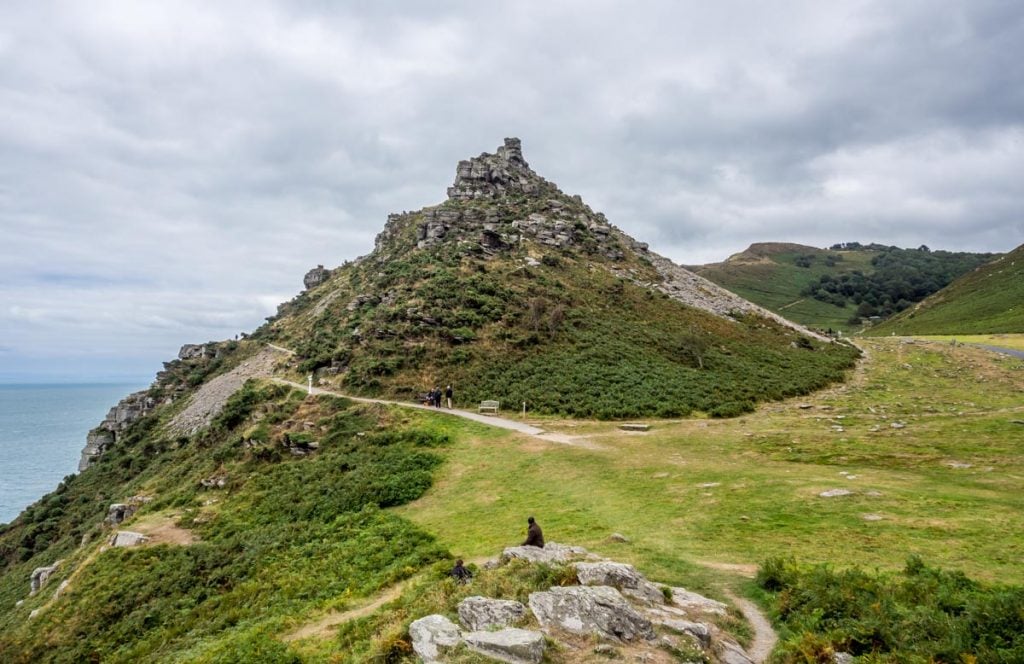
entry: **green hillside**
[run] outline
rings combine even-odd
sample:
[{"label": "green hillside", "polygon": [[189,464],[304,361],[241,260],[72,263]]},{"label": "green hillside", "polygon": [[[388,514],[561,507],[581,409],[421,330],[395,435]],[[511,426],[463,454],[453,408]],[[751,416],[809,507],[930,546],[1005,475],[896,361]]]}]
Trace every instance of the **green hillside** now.
[{"label": "green hillside", "polygon": [[871,330],[867,334],[881,335],[890,334],[906,335],[1024,333],[1024,245],[1009,253],[961,277],[939,292]]},{"label": "green hillside", "polygon": [[718,308],[730,315],[709,311],[700,288],[691,286],[696,307],[687,303],[688,292],[673,298],[656,288],[667,278],[656,269],[646,248],[611,226],[603,216],[535,174],[520,157],[517,144],[514,158],[507,158],[503,148],[460,166],[460,173],[488,173],[487,177],[460,176],[444,204],[390,217],[372,255],[332,271],[324,280],[288,303],[254,337],[298,352],[300,372],[347,393],[415,400],[434,386],[454,384],[463,403],[490,399],[538,413],[605,418],[685,415],[698,411],[724,417],[750,411],[756,403],[804,393],[841,379],[858,353],[853,347],[830,343],[751,312],[735,313],[746,303],[729,293]]},{"label": "green hillside", "polygon": [[934,293],[957,277],[990,260],[995,255],[960,252],[932,251],[925,247],[912,249],[852,242],[835,245],[828,250],[788,243],[758,243],[722,262],[693,268],[697,273],[773,311],[812,328],[851,331],[859,331],[864,321],[887,317]]}]

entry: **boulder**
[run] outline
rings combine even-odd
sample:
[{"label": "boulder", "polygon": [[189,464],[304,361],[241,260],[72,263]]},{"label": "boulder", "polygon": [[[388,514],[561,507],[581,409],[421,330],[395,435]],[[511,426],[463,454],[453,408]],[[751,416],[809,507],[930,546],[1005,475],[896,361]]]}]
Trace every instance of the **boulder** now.
[{"label": "boulder", "polygon": [[468,629],[476,631],[508,627],[522,619],[526,613],[526,607],[518,601],[493,599],[480,596],[470,596],[460,602],[457,608],[460,622]]},{"label": "boulder", "polygon": [[715,646],[716,653],[721,664],[754,664],[753,661],[742,647],[735,643],[726,641],[721,641]]},{"label": "boulder", "polygon": [[40,567],[33,570],[30,577],[30,596],[35,594],[45,585],[47,581],[57,569],[63,561],[57,561],[50,566]]},{"label": "boulder", "polygon": [[438,614],[432,614],[419,619],[410,624],[409,631],[414,652],[427,664],[444,661],[441,658],[444,652],[454,648],[462,642],[462,638],[459,628],[447,618]]},{"label": "boulder", "polygon": [[105,520],[109,525],[116,526],[134,514],[136,507],[133,505],[121,503],[110,504],[108,510],[108,514]]},{"label": "boulder", "polygon": [[694,640],[697,644],[706,649],[711,644],[712,633],[708,625],[703,623],[699,623],[678,619],[655,619],[656,623],[685,635]]},{"label": "boulder", "polygon": [[111,547],[134,547],[148,542],[150,538],[140,533],[128,531],[118,531],[112,535],[108,543]]},{"label": "boulder", "polygon": [[505,548],[501,556],[501,562],[508,562],[513,559],[521,559],[533,563],[566,563],[572,560],[587,557],[590,553],[582,547],[570,546],[549,542],[542,548],[530,546],[519,546]]},{"label": "boulder", "polygon": [[559,628],[578,634],[589,634],[596,633],[604,637],[630,642],[634,640],[655,638],[651,622],[635,610],[616,589],[608,586],[570,586],[566,587],[552,587],[549,591],[532,593],[529,597],[530,608],[542,626]]},{"label": "boulder", "polygon": [[659,587],[649,581],[631,565],[615,562],[606,561],[602,562],[581,562],[574,565],[579,583],[588,586],[611,586],[619,589],[622,593],[643,601],[658,604],[664,603],[664,595]]},{"label": "boulder", "polygon": [[306,273],[303,280],[304,285],[307,290],[317,287],[328,279],[331,274],[330,270],[325,269],[323,265],[318,265]]},{"label": "boulder", "polygon": [[690,611],[698,611],[702,613],[711,613],[721,615],[727,614],[727,606],[723,603],[703,596],[693,592],[689,591],[684,588],[673,587],[671,590],[672,603],[677,606]]},{"label": "boulder", "polygon": [[508,628],[494,632],[486,631],[476,631],[468,633],[464,636],[467,647],[472,651],[493,659],[511,664],[538,664],[542,661],[546,644],[543,634],[536,631],[513,628]]}]

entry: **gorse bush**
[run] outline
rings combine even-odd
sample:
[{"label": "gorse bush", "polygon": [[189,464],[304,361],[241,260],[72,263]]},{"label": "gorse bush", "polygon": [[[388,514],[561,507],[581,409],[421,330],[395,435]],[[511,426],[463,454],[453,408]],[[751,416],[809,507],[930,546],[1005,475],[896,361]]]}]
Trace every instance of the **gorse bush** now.
[{"label": "gorse bush", "polygon": [[835,652],[847,652],[873,662],[899,663],[998,664],[1024,661],[1024,587],[986,585],[970,580],[961,573],[929,568],[917,557],[910,559],[901,574],[871,573],[856,569],[838,571],[825,566],[801,567],[791,559],[770,559],[761,566],[757,576],[758,586],[773,593],[775,612],[785,631],[781,662],[825,662]]}]

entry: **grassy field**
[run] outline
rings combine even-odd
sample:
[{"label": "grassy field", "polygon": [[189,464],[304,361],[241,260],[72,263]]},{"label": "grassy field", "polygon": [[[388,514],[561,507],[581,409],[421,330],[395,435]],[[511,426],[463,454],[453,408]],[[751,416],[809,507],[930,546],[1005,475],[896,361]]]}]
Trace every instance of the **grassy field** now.
[{"label": "grassy field", "polygon": [[922,340],[949,343],[955,339],[957,343],[985,345],[1024,351],[1024,334],[988,334],[984,335],[937,335],[914,337]]},{"label": "grassy field", "polygon": [[[882,338],[862,343],[869,356],[847,385],[806,398],[762,407],[757,413],[737,419],[653,421],[650,433],[624,433],[611,423],[537,419],[544,428],[580,437],[575,445],[561,445],[434,416],[433,426],[450,430],[456,440],[435,484],[424,497],[397,510],[434,534],[455,554],[471,558],[491,555],[522,538],[527,515],[536,515],[549,540],[579,544],[640,565],[656,579],[700,586],[713,578],[702,565],[754,565],[772,555],[791,555],[802,561],[897,569],[914,553],[929,564],[965,572],[978,579],[1021,582],[1024,536],[1024,362],[970,347]],[[818,494],[833,489],[847,489],[853,494],[825,499]],[[606,538],[615,531],[628,536],[630,543],[612,543]]]}]

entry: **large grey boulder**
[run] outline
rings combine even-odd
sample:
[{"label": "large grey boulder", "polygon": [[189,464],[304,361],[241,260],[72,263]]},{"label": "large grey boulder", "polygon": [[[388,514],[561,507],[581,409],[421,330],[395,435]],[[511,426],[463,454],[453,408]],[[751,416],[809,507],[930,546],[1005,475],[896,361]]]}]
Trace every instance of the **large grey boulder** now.
[{"label": "large grey boulder", "polygon": [[602,562],[580,562],[574,564],[580,584],[590,586],[600,585],[615,587],[625,594],[640,600],[656,604],[664,604],[664,595],[660,588],[649,581],[631,565],[615,562],[606,561]]},{"label": "large grey boulder", "polygon": [[665,618],[667,619],[655,619],[656,623],[688,636],[703,648],[709,647],[712,639],[712,633],[710,628],[707,624],[678,619]]},{"label": "large grey boulder", "polygon": [[753,661],[742,647],[735,643],[726,641],[722,641],[717,644],[715,649],[721,664],[754,664]]},{"label": "large grey boulder", "polygon": [[575,559],[580,559],[588,556],[589,552],[582,547],[570,546],[549,542],[542,548],[530,546],[519,546],[505,548],[501,556],[501,562],[507,562],[514,559],[519,559],[534,563],[556,564],[569,562]]},{"label": "large grey boulder", "polygon": [[530,608],[542,626],[559,628],[578,634],[589,634],[596,633],[604,637],[628,641],[655,638],[651,622],[635,610],[614,587],[602,586],[571,586],[567,587],[552,587],[549,591],[532,593],[529,597]]},{"label": "large grey boulder", "polygon": [[508,627],[525,617],[526,609],[524,605],[518,601],[493,599],[480,596],[470,596],[460,602],[457,608],[460,622],[467,628],[474,631]]},{"label": "large grey boulder", "polygon": [[703,596],[679,587],[671,588],[672,603],[688,611],[693,611],[723,615],[727,614],[727,606],[723,603]]},{"label": "large grey boulder", "polygon": [[33,570],[30,577],[30,596],[36,594],[46,583],[49,578],[57,569],[63,561],[57,561],[50,566],[40,567]]},{"label": "large grey boulder", "polygon": [[432,614],[419,619],[410,624],[409,631],[414,652],[427,664],[443,661],[442,656],[445,652],[456,647],[463,641],[459,628],[447,618],[438,614]]},{"label": "large grey boulder", "polygon": [[108,543],[111,547],[134,547],[148,542],[150,538],[140,533],[128,531],[118,531],[112,535]]},{"label": "large grey boulder", "polygon": [[538,664],[542,661],[545,647],[544,635],[540,632],[515,628],[508,628],[496,632],[482,631],[476,631],[465,634],[465,643],[470,650],[496,660],[513,664]]}]

